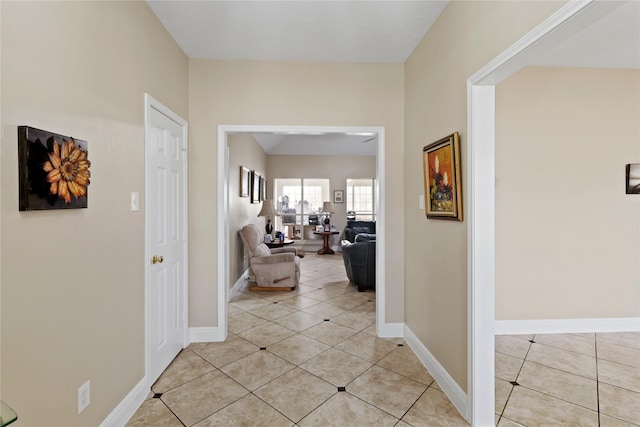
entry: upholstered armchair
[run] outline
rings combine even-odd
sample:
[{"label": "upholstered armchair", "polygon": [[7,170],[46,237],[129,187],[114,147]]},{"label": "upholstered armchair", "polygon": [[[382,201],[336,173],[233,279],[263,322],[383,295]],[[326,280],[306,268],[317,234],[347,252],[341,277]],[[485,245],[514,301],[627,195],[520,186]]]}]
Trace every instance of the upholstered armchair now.
[{"label": "upholstered armchair", "polygon": [[255,277],[257,286],[249,288],[252,290],[292,290],[298,285],[300,274],[300,258],[298,257],[296,248],[288,247],[269,249],[264,242],[264,232],[262,228],[254,224],[250,224],[245,226],[239,231],[249,260],[249,265]]},{"label": "upholstered armchair", "polygon": [[345,228],[343,233],[344,239],[352,243],[355,243],[355,239],[358,234],[376,234],[376,223],[372,221],[362,221],[348,220]]}]

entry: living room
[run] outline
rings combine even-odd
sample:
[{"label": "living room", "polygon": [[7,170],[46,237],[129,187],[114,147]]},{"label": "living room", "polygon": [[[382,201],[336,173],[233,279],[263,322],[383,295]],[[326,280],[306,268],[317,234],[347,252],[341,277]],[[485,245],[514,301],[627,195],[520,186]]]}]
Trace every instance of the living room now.
[{"label": "living room", "polygon": [[[228,187],[229,195],[229,290],[248,274],[248,262],[245,249],[238,233],[246,224],[257,224],[263,229],[268,219],[259,215],[264,202],[256,200],[254,204],[252,196],[244,197],[241,190],[243,169],[257,172],[266,181],[266,190],[260,196],[265,196],[279,213],[278,217],[271,218],[274,228],[270,235],[275,238],[276,233],[284,233],[286,240],[293,240],[293,245],[303,251],[317,251],[323,247],[323,236],[314,233],[317,221],[321,226],[326,215],[322,214],[323,202],[329,201],[333,212],[329,216],[331,229],[336,233],[328,237],[329,248],[339,253],[344,229],[347,223],[347,214],[354,206],[347,189],[353,190],[352,182],[369,183],[373,197],[376,174],[376,140],[371,134],[355,136],[339,135],[342,139],[351,137],[349,148],[331,148],[331,144],[322,144],[336,135],[288,135],[287,139],[297,140],[305,148],[291,149],[286,155],[275,147],[268,150],[276,154],[268,154],[257,139],[264,138],[264,134],[238,133],[228,137],[229,157]],[[303,183],[305,179],[307,183],[318,183],[317,188],[321,195],[305,196],[305,215],[295,215],[295,205],[299,200],[288,200],[289,196],[283,193],[283,185],[278,183]],[[371,202],[372,212],[357,212],[356,220],[370,220],[375,218],[375,203],[372,196]],[[281,215],[283,195],[288,202],[289,215]],[[310,189],[309,184],[305,183],[297,187]],[[296,154],[302,152],[314,154]]]}]

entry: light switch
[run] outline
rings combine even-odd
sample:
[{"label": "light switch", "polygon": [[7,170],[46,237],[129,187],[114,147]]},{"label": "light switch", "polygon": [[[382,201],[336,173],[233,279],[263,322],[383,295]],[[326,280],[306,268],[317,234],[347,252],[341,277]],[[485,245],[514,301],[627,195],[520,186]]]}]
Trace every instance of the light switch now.
[{"label": "light switch", "polygon": [[131,192],[131,210],[132,212],[136,212],[139,211],[139,193],[137,192]]},{"label": "light switch", "polygon": [[424,210],[425,206],[425,200],[424,195],[419,195],[419,209]]}]

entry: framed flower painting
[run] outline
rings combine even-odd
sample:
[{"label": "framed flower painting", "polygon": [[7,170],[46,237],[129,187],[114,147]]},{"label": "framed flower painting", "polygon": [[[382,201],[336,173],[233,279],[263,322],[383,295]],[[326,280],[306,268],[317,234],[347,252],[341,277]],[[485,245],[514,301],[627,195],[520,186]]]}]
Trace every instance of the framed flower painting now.
[{"label": "framed flower painting", "polygon": [[423,152],[424,184],[424,189],[426,197],[426,203],[425,210],[427,218],[438,219],[449,219],[463,221],[462,206],[460,150],[459,134],[456,132],[424,147]]},{"label": "framed flower painting", "polygon": [[58,209],[88,208],[88,187],[90,183],[90,169],[91,163],[88,159],[87,142],[50,132],[26,126],[18,126],[19,184],[19,211]]}]

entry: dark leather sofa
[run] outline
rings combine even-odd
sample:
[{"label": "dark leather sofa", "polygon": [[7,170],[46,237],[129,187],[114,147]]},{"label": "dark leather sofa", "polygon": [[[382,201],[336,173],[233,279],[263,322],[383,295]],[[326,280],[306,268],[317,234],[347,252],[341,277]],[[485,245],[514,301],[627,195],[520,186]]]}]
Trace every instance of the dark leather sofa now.
[{"label": "dark leather sofa", "polygon": [[[356,284],[360,292],[370,289],[375,289],[376,275],[376,245],[375,222],[363,221],[349,221],[344,231],[345,238],[342,242],[342,254],[348,278],[352,283]],[[348,240],[351,237],[353,241]]]}]

